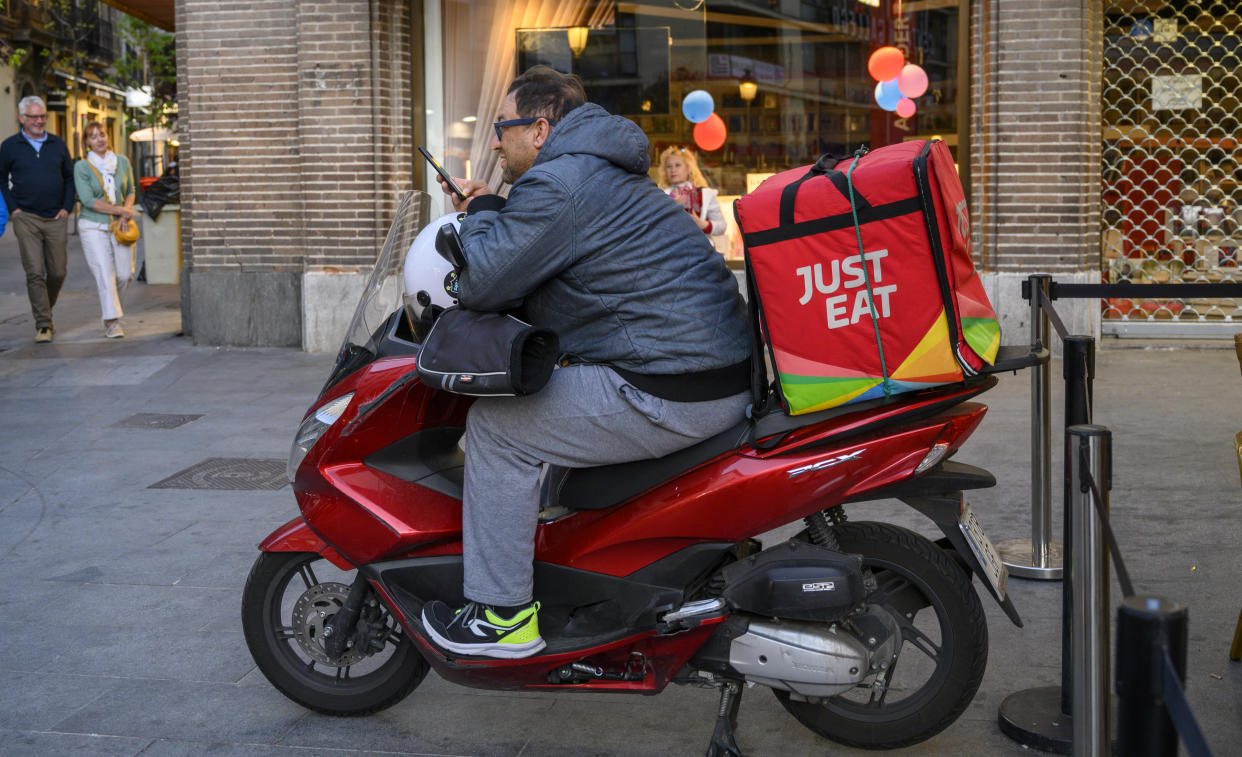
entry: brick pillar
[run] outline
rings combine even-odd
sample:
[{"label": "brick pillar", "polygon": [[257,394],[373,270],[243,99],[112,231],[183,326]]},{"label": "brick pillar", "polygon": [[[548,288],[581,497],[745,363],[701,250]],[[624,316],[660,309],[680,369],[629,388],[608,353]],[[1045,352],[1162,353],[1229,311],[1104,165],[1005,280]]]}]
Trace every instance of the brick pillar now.
[{"label": "brick pillar", "polygon": [[[1001,316],[1003,343],[1020,344],[1029,341],[1029,304],[1020,297],[1020,282],[1032,273],[1045,272],[1064,282],[1098,282],[1100,261],[1100,88],[1102,73],[1102,0],[1048,0],[1036,4],[1021,0],[978,0],[972,7],[972,205],[976,219],[972,239],[993,302]],[[1058,301],[1057,308],[1072,332],[1099,335],[1099,309],[1095,300]]]},{"label": "brick pillar", "polygon": [[387,230],[400,190],[411,188],[410,5],[396,0],[298,2],[260,0],[242,5],[224,5],[206,0],[186,0],[176,6],[183,165],[183,240],[189,321],[196,343],[253,346],[309,346],[330,350],[338,344],[362,278]]}]

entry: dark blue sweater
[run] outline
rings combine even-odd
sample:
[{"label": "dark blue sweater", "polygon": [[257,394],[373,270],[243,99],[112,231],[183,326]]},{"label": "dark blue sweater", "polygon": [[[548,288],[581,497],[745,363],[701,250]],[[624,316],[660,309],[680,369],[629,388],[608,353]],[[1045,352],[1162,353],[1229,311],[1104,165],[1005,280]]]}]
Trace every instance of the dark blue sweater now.
[{"label": "dark blue sweater", "polygon": [[73,177],[73,165],[65,141],[50,133],[38,153],[20,132],[0,143],[0,192],[10,213],[18,209],[47,218],[53,217],[62,209],[71,212],[75,196]]}]

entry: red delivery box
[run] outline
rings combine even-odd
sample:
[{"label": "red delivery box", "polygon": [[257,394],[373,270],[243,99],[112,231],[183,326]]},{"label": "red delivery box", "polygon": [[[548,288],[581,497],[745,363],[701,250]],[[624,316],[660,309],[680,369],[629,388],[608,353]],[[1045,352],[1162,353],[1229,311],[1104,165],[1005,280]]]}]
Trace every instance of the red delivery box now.
[{"label": "red delivery box", "polygon": [[909,141],[840,160],[826,155],[814,164],[776,174],[733,205],[745,248],[747,276],[776,375],[777,394],[786,412],[795,415],[961,380],[994,361],[1000,345],[999,323],[976,272],[970,252],[968,210],[952,156],[941,141]]}]

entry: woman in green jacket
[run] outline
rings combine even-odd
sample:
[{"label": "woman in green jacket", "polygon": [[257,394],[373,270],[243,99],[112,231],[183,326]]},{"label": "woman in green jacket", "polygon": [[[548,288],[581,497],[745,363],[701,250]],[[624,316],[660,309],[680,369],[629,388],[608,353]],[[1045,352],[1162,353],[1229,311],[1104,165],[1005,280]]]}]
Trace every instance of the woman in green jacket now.
[{"label": "woman in green jacket", "polygon": [[78,223],[79,233],[85,258],[96,280],[106,338],[123,338],[124,332],[120,320],[123,314],[117,290],[118,279],[126,282],[133,273],[134,246],[119,243],[109,225],[114,219],[123,229],[133,222],[135,193],[131,168],[126,158],[115,154],[109,149],[108,136],[102,125],[93,121],[87,124],[82,138],[87,157],[77,162],[74,169],[75,187],[82,206]]}]

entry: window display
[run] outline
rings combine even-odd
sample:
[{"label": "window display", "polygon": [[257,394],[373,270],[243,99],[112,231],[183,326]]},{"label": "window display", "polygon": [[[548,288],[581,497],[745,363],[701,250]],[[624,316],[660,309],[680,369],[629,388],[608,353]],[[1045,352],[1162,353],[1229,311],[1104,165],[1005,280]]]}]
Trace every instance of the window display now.
[{"label": "window display", "polygon": [[[536,62],[582,77],[589,99],[636,122],[649,138],[653,179],[658,179],[657,157],[671,145],[695,148],[707,186],[715,190],[729,228],[716,245],[728,258],[741,258],[730,204],[769,174],[814,162],[823,153],[846,155],[864,146],[872,149],[910,139],[942,138],[955,156],[967,121],[961,88],[965,41],[959,1],[918,4],[881,0],[876,7],[848,0],[784,0],[780,3],[661,0],[639,3],[522,0],[446,1],[441,4],[443,71],[427,71],[427,77],[443,77],[443,102],[428,108],[443,133],[445,164],[454,175],[480,179],[499,187],[500,175],[489,127],[508,80]],[[884,46],[895,48],[910,74],[926,80],[918,95],[903,99],[901,114],[881,109],[875,100],[876,82],[868,73],[868,57]]]}]

